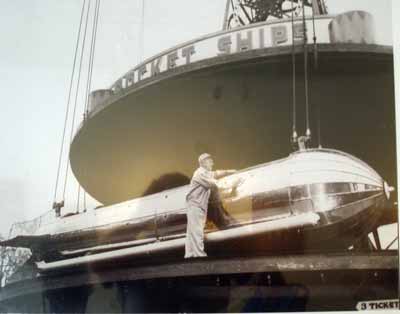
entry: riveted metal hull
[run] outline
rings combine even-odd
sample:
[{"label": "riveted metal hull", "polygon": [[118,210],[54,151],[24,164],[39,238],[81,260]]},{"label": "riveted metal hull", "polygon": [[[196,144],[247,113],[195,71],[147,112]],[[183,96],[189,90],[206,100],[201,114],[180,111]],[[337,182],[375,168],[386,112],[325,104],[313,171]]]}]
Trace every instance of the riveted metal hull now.
[{"label": "riveted metal hull", "polygon": [[[290,154],[287,158],[245,169],[218,181],[218,189],[213,192],[209,205],[205,240],[208,252],[215,255],[275,252],[282,252],[347,249],[376,228],[380,217],[387,202],[384,181],[377,172],[364,162],[348,154],[339,151],[324,149],[311,149]],[[38,257],[48,263],[56,263],[57,267],[70,266],[85,262],[100,262],[105,259],[134,257],[141,258],[163,254],[175,256],[181,255],[184,244],[186,229],[186,211],[185,196],[189,187],[185,186],[77,215],[61,218],[50,224],[41,226],[31,235],[21,235],[3,243],[5,245],[30,247]],[[233,194],[220,196],[219,190],[227,187],[240,177],[244,181]]]}]

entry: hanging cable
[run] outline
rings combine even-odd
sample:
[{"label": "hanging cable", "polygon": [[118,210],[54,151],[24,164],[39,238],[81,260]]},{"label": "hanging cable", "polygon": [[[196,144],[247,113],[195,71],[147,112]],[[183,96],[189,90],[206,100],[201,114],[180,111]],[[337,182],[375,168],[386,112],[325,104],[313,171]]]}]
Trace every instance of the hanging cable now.
[{"label": "hanging cable", "polygon": [[76,213],[79,213],[80,205],[80,191],[81,187],[79,183],[78,186],[77,198]]},{"label": "hanging cable", "polygon": [[91,44],[89,58],[89,63],[87,80],[86,91],[84,113],[85,111],[84,117],[84,121],[86,120],[88,112],[89,100],[92,82],[92,76],[94,60],[95,48],[97,36],[97,32],[98,20],[100,4],[100,0],[96,0],[94,18],[93,23]]},{"label": "hanging cable", "polygon": [[311,133],[309,121],[309,104],[308,83],[308,49],[307,42],[308,44],[307,31],[305,13],[305,0],[303,0],[302,4],[303,22],[303,27],[304,49],[304,74],[305,92],[306,114],[306,136],[309,140],[311,137]]},{"label": "hanging cable", "polygon": [[[96,0],[92,31],[92,37],[89,58],[89,63],[87,80],[84,111],[83,123],[85,123],[87,120],[89,112],[89,102],[90,94],[92,83],[92,78],[94,59],[95,50],[97,34],[98,20],[99,16],[100,4],[100,0]],[[84,189],[83,194],[83,208],[86,209],[86,192]],[[85,175],[86,173],[86,169],[84,169]],[[78,208],[79,211],[79,205]]]},{"label": "hanging cable", "polygon": [[317,125],[318,131],[317,129],[318,133],[318,148],[322,148],[322,144],[321,131],[321,104],[319,103],[317,107],[318,109]]},{"label": "hanging cable", "polygon": [[317,69],[318,65],[318,53],[316,40],[317,40],[316,34],[315,19],[315,9],[313,4],[312,7],[312,16],[313,30],[313,34],[314,52],[314,68]]},{"label": "hanging cable", "polygon": [[[314,48],[313,46],[314,58],[314,71],[317,71],[318,67],[318,56],[317,39],[316,35],[315,18],[315,6],[313,3],[312,8],[312,12],[313,32],[313,40]],[[317,106],[317,124],[318,148],[322,148],[321,127],[321,103],[319,102]],[[311,90],[313,90],[312,87]]]},{"label": "hanging cable", "polygon": [[292,0],[291,2],[291,8],[292,10],[291,15],[292,37],[292,107],[293,105],[292,112],[293,115],[292,120],[292,139],[291,139],[293,143],[297,142],[297,132],[296,128],[297,112],[296,113],[297,108],[296,103],[296,66],[295,45],[295,37],[294,16],[294,4]]},{"label": "hanging cable", "polygon": [[[89,0],[87,9],[85,25],[80,57],[80,61],[78,75],[77,84],[75,94],[75,99],[73,112],[72,117],[72,123],[70,135],[70,139],[69,144],[71,145],[73,138],[75,121],[76,113],[77,102],[79,91],[80,81],[82,69],[83,57],[86,39],[87,30],[91,0]],[[66,188],[67,184],[69,167],[69,163],[67,163],[63,191],[63,199],[65,199]]]},{"label": "hanging cable", "polygon": [[57,193],[60,176],[62,160],[66,131],[68,120],[72,90],[74,75],[75,77],[75,71],[78,51],[81,33],[81,30],[83,21],[84,11],[86,4],[86,0],[84,0],[83,3],[80,16],[80,20],[77,39],[76,42],[74,56],[73,60],[73,64],[69,87],[65,116],[64,120],[64,124],[60,149],[58,161],[58,166],[57,170],[55,188],[54,192],[53,205],[57,200]]}]

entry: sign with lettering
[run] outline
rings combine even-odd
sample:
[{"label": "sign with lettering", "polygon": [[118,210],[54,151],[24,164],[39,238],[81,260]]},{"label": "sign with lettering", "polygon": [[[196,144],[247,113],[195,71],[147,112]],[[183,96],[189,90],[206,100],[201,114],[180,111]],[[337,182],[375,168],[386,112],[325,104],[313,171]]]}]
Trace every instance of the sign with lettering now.
[{"label": "sign with lettering", "polygon": [[[292,38],[296,44],[303,44],[304,38],[304,28],[302,20],[296,19],[293,25],[293,32],[291,20],[282,20],[271,22],[254,24],[248,26],[227,31],[218,32],[184,44],[169,50],[145,61],[127,73],[114,84],[111,89],[115,92],[133,85],[143,80],[155,77],[161,73],[183,66],[193,63],[220,56],[233,54],[252,50],[292,45]],[[318,43],[329,43],[330,39],[328,26],[333,17],[328,16],[323,16],[315,18],[315,28],[311,19],[306,19],[306,30],[308,43],[313,43],[314,33]]]},{"label": "sign with lettering", "polygon": [[383,300],[365,301],[359,302],[356,307],[356,309],[360,311],[367,310],[384,310],[399,309],[399,299],[391,299],[389,300]]}]

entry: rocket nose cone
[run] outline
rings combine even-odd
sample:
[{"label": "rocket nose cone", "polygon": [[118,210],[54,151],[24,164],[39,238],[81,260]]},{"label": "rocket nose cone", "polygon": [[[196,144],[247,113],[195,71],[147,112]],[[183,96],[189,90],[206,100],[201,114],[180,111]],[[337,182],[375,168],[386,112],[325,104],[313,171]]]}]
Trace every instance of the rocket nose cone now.
[{"label": "rocket nose cone", "polygon": [[383,187],[385,194],[385,195],[388,201],[390,198],[390,193],[394,191],[394,187],[389,186],[387,182],[385,180],[383,183]]}]

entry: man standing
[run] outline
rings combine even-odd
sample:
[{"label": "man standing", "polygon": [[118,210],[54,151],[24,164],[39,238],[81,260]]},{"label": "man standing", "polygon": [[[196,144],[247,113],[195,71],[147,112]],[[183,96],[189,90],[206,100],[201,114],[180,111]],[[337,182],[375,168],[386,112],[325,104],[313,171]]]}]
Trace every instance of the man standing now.
[{"label": "man standing", "polygon": [[[189,191],[186,197],[187,205],[187,230],[185,248],[185,258],[200,257],[206,257],[207,255],[204,250],[204,231],[207,215],[208,203],[211,191],[212,188],[217,186],[217,179],[234,173],[237,171],[235,170],[224,170],[212,171],[214,163],[211,155],[206,153],[201,155],[198,160],[200,166],[194,173],[191,182]],[[232,187],[232,191],[242,182],[237,180]]]}]

